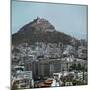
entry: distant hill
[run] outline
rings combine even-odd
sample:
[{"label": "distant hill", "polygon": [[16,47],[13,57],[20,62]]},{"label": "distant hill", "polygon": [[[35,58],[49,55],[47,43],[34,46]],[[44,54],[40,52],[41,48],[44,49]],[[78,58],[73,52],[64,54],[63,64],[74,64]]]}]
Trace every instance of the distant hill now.
[{"label": "distant hill", "polygon": [[32,44],[36,42],[40,42],[51,43],[56,43],[61,42],[65,44],[71,44],[72,37],[71,36],[61,32],[57,31],[56,31],[55,27],[47,20],[42,18],[37,17],[39,18],[35,19],[31,22],[25,25],[16,33],[12,35],[12,44],[15,45],[22,44],[20,43],[26,42],[30,44]]}]

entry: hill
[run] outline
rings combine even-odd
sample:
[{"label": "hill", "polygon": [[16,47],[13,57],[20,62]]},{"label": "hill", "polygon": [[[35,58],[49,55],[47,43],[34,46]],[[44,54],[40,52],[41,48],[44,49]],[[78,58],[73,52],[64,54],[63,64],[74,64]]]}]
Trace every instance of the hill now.
[{"label": "hill", "polygon": [[55,43],[62,42],[64,44],[71,44],[72,37],[71,36],[66,34],[62,32],[57,31],[55,28],[48,20],[41,18],[39,18],[39,17],[35,19],[31,22],[25,25],[16,33],[12,35],[12,44],[15,45],[22,44],[20,43],[26,42],[30,44],[32,44],[36,42],[40,42],[51,43]]}]

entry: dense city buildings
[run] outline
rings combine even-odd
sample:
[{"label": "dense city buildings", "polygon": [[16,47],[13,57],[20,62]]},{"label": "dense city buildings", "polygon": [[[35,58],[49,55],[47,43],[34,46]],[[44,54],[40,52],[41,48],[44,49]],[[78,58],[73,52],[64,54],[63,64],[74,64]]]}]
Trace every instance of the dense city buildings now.
[{"label": "dense city buildings", "polygon": [[12,35],[12,45],[11,54],[12,52],[11,59],[11,78],[12,90],[14,89],[12,88],[38,88],[47,87],[66,86],[86,85],[88,85],[88,69],[87,71],[88,66],[87,45],[87,41],[83,39],[84,40],[79,40],[64,33],[56,31],[54,26],[50,24],[47,20],[37,17],[38,18],[28,24],[27,24],[23,27],[17,33]]},{"label": "dense city buildings", "polygon": [[[87,84],[87,48],[84,46],[78,46],[78,48],[79,49],[75,50],[75,46],[67,45],[63,45],[63,44],[59,42],[58,44],[56,43],[47,43],[47,44],[43,42],[37,42],[33,45],[28,45],[28,43],[23,43],[15,47],[13,45],[12,54],[12,85],[15,81],[18,82],[19,88],[27,88],[42,87],[46,87],[57,86],[61,86],[66,85],[64,86],[73,85],[73,80],[78,80],[74,82],[77,82],[78,82],[83,85],[83,84]],[[64,78],[68,77],[69,73],[73,77],[72,79],[70,82],[70,80],[65,82],[61,79]],[[47,85],[46,84],[42,86],[43,85],[39,83],[44,83],[45,80],[49,80],[47,79],[51,79],[52,83]],[[56,82],[58,84],[52,85],[50,84],[54,83]],[[76,52],[78,53],[76,56]],[[75,85],[79,85],[77,83]]]}]

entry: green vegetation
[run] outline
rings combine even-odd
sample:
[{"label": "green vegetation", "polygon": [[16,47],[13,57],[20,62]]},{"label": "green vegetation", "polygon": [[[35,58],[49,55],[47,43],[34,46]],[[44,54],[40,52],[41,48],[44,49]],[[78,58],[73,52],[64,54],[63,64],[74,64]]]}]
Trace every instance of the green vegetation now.
[{"label": "green vegetation", "polygon": [[83,71],[83,70],[86,71],[88,70],[84,67],[86,66],[84,66],[79,63],[80,64],[73,64],[72,67],[71,65],[69,70],[72,71],[72,70]]},{"label": "green vegetation", "polygon": [[39,32],[35,31],[29,31],[31,32],[26,32],[22,34],[23,33],[17,33],[12,35],[12,44],[16,45],[21,43],[26,42],[31,44],[36,42],[40,42],[51,43],[56,43],[61,42],[65,44],[69,44],[72,42],[70,42],[72,38],[70,36],[60,32],[55,31],[53,32],[41,32],[37,31]]},{"label": "green vegetation", "polygon": [[18,84],[16,80],[11,87],[11,90],[18,90]]}]

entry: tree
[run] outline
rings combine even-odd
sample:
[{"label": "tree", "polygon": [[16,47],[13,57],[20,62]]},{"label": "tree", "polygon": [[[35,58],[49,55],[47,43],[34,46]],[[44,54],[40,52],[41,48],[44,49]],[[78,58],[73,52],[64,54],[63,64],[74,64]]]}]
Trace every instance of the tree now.
[{"label": "tree", "polygon": [[71,65],[69,70],[71,71],[72,70],[76,70],[77,67],[76,64],[73,64]]},{"label": "tree", "polygon": [[18,86],[17,81],[14,81],[13,86],[12,84],[11,90],[18,90]]},{"label": "tree", "polygon": [[76,70],[82,70],[82,67],[80,63],[79,63],[76,68]]}]

